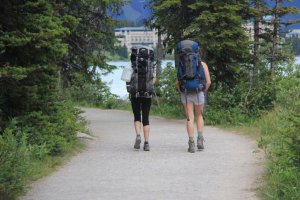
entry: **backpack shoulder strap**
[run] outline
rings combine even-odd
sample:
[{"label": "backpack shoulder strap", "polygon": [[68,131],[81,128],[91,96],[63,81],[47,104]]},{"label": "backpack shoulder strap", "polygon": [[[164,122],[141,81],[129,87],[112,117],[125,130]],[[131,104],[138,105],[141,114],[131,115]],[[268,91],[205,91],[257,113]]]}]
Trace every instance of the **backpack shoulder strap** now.
[{"label": "backpack shoulder strap", "polygon": [[177,53],[181,53],[180,52],[182,49],[182,45],[181,40],[179,43],[178,41],[177,48]]}]

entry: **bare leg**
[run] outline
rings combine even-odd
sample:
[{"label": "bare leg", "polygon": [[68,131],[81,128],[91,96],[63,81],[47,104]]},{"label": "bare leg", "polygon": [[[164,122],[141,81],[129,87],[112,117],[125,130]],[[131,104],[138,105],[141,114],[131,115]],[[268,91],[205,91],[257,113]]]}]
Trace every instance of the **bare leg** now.
[{"label": "bare leg", "polygon": [[140,135],[141,131],[141,122],[139,121],[135,121],[134,124],[136,135]]},{"label": "bare leg", "polygon": [[145,141],[148,141],[149,137],[150,127],[150,125],[147,125],[143,127],[144,137]]},{"label": "bare leg", "polygon": [[197,131],[199,131],[203,132],[204,125],[203,114],[203,105],[195,105],[195,111],[196,119]]},{"label": "bare leg", "polygon": [[194,118],[193,103],[191,102],[186,103],[188,104],[183,104],[184,108],[187,118],[188,119],[186,123],[187,131],[189,137],[194,137]]},{"label": "bare leg", "polygon": [[203,114],[203,110],[204,106],[202,105],[195,105],[196,121],[198,134],[197,141],[197,147],[199,150],[203,150],[204,149],[203,138],[203,134],[202,136],[203,132],[204,125]]},{"label": "bare leg", "polygon": [[135,129],[136,133],[136,137],[137,136],[135,140],[134,148],[136,149],[140,149],[141,137],[140,135],[141,131],[141,122],[139,121],[135,121],[134,124]]}]

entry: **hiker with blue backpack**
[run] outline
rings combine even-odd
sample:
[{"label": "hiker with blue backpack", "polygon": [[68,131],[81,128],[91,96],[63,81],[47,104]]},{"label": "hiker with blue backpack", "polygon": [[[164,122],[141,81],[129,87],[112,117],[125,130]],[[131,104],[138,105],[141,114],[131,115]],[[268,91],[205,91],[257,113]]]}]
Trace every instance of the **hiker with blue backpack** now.
[{"label": "hiker with blue backpack", "polygon": [[[154,85],[156,81],[156,71],[154,63],[154,52],[152,48],[145,46],[137,46],[132,48],[131,57],[130,55],[131,63],[131,69],[130,77],[126,83],[126,87],[130,97],[131,105],[134,116],[134,126],[136,134],[136,137],[134,145],[134,149],[140,149],[141,139],[141,135],[142,129],[144,134],[144,142],[143,151],[150,151],[149,140],[150,127],[149,120],[149,112],[150,112],[152,96],[154,92]],[[143,125],[143,128],[140,126]]]},{"label": "hiker with blue backpack", "polygon": [[205,95],[211,84],[210,74],[206,63],[201,61],[200,53],[200,49],[198,43],[190,40],[183,40],[177,44],[175,55],[175,63],[177,70],[177,74],[176,87],[180,92],[180,96],[184,109],[187,118],[186,125],[188,135],[189,139],[188,144],[188,152],[193,153],[196,151],[194,139],[194,111],[195,109],[196,124],[198,136],[197,137],[197,147],[200,151],[204,149],[204,139],[203,135],[204,121],[204,111]]}]

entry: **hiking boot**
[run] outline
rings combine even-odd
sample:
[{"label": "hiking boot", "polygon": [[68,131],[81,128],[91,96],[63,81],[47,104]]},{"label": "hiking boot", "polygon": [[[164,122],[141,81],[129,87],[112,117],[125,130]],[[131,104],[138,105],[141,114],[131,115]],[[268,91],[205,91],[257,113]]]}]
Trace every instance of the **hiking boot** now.
[{"label": "hiking boot", "polygon": [[199,136],[201,137],[197,137],[197,147],[199,150],[203,150],[204,148],[204,140],[203,136]]},{"label": "hiking boot", "polygon": [[148,142],[145,142],[144,145],[144,151],[150,151],[150,147]]},{"label": "hiking boot", "polygon": [[135,149],[140,149],[141,137],[139,134],[137,137],[136,135],[136,138],[134,146]]},{"label": "hiking boot", "polygon": [[195,142],[192,140],[193,141],[189,140],[188,145],[189,145],[188,152],[193,153],[195,153]]}]

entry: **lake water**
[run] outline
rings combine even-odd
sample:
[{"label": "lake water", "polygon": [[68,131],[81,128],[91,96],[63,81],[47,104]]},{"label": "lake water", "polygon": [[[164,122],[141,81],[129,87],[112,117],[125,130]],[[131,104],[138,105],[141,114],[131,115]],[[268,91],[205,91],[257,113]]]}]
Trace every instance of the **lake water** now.
[{"label": "lake water", "polygon": [[[111,61],[113,62],[108,62],[109,65],[113,65],[117,67],[117,69],[113,70],[112,73],[109,74],[101,77],[103,81],[107,83],[109,85],[111,93],[118,95],[120,98],[124,98],[124,99],[128,97],[128,94],[126,88],[126,84],[125,82],[121,80],[122,70],[123,72],[123,67],[128,67],[131,65],[130,61]],[[171,62],[174,67],[174,60],[163,60],[162,63],[162,68],[164,68],[167,64],[167,63]]]},{"label": "lake water", "polygon": [[[111,61],[113,62],[108,62],[108,64],[113,65],[117,67],[117,69],[113,70],[113,72],[107,75],[103,76],[102,75],[102,80],[108,84],[110,88],[111,93],[118,95],[120,98],[124,98],[124,99],[128,97],[128,94],[126,90],[126,86],[125,82],[121,80],[122,70],[123,72],[123,67],[127,67],[130,66],[131,63],[128,61]],[[168,64],[166,63],[171,62],[174,67],[174,60],[163,60],[162,64],[162,68],[163,68]],[[300,56],[296,57],[296,63],[299,64],[300,64]]]},{"label": "lake water", "polygon": [[299,64],[300,64],[300,56],[296,57],[296,63]]}]

